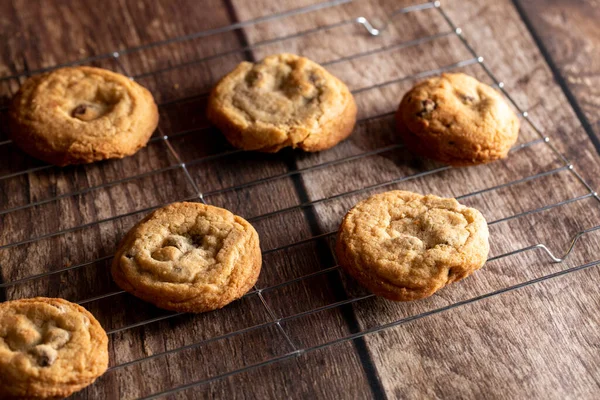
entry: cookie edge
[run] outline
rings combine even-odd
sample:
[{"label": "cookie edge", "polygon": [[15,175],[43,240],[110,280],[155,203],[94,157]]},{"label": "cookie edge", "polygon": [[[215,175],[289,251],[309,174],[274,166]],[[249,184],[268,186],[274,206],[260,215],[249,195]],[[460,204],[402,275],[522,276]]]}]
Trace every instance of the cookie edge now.
[{"label": "cookie edge", "polygon": [[[255,229],[248,221],[226,209],[214,206],[191,202],[172,203],[156,210],[149,214],[131,228],[119,244],[111,266],[111,273],[114,281],[121,288],[136,297],[160,308],[180,312],[201,313],[219,309],[244,296],[257,282],[262,266],[262,253],[258,234]],[[181,204],[189,204],[222,210],[226,211],[234,216],[236,222],[248,228],[249,236],[247,246],[251,250],[245,252],[244,259],[239,262],[247,267],[242,284],[227,291],[218,302],[208,302],[200,295],[185,301],[174,301],[163,297],[164,293],[160,290],[148,290],[138,287],[127,279],[121,270],[121,262],[123,255],[127,250],[127,246],[134,236],[139,226],[153,217],[155,213],[171,206]]]},{"label": "cookie edge", "polygon": [[71,165],[87,164],[108,159],[120,159],[134,154],[146,145],[158,125],[159,117],[158,107],[151,92],[143,86],[136,82],[132,82],[141,92],[151,111],[148,118],[144,120],[142,126],[146,129],[135,129],[136,135],[128,137],[128,141],[132,142],[127,149],[119,143],[111,143],[95,148],[91,144],[89,148],[78,142],[74,142],[67,148],[63,150],[59,149],[53,150],[53,140],[43,133],[43,126],[38,127],[36,122],[30,123],[23,116],[26,112],[21,110],[20,101],[28,87],[36,84],[53,72],[68,69],[76,69],[108,72],[127,79],[124,75],[107,69],[85,66],[62,68],[28,78],[11,100],[8,113],[8,136],[22,151],[35,158],[60,167]]},{"label": "cookie edge", "polygon": [[[20,387],[18,391],[9,391],[10,383],[4,386],[0,384],[0,394],[5,394],[10,397],[19,398],[31,398],[35,399],[42,398],[46,399],[59,398],[64,398],[92,384],[101,376],[105,373],[108,368],[109,359],[108,344],[108,336],[106,332],[94,315],[81,305],[69,301],[61,298],[39,297],[33,297],[8,301],[0,304],[8,306],[12,303],[18,302],[25,303],[43,303],[53,305],[57,302],[73,309],[86,316],[90,322],[90,326],[94,328],[89,330],[91,339],[96,338],[98,342],[97,346],[92,347],[92,352],[97,356],[92,359],[93,365],[97,365],[97,371],[83,378],[77,383],[62,384],[50,389],[47,382],[33,382],[29,380],[27,385]],[[85,370],[89,372],[89,368]],[[3,393],[3,389],[7,390]],[[93,340],[90,340],[91,345]]]}]

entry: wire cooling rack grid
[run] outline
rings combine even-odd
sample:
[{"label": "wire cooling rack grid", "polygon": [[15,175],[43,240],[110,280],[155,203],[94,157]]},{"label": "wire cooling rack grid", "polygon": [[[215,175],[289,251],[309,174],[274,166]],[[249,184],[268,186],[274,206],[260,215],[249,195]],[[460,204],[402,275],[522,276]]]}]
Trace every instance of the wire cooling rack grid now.
[{"label": "wire cooling rack grid", "polygon": [[[511,150],[511,154],[538,145],[546,146],[559,162],[555,168],[458,196],[459,201],[487,193],[526,184],[532,181],[565,172],[571,175],[584,189],[583,194],[551,204],[500,218],[490,222],[490,226],[544,212],[589,199],[599,202],[599,196],[576,171],[573,166],[531,120],[527,111],[522,109],[506,90],[502,81],[498,79],[438,2],[428,2],[394,11],[386,25],[374,26],[369,19],[360,15],[346,20],[267,40],[180,64],[132,76],[120,59],[124,55],[250,27],[293,16],[340,6],[352,0],[337,0],[253,19],[219,28],[95,56],[26,73],[0,78],[0,81],[16,80],[26,75],[43,72],[64,66],[86,64],[102,60],[113,60],[123,73],[139,80],[156,74],[213,60],[230,55],[252,51],[271,44],[294,39],[348,25],[362,25],[370,36],[384,36],[397,15],[435,10],[447,24],[446,29],[432,35],[385,46],[321,63],[327,67],[381,53],[410,47],[447,37],[457,37],[471,57],[452,64],[353,90],[356,94],[465,67],[480,66],[491,81],[515,107],[524,123],[534,130],[537,138],[518,145]],[[599,264],[600,260],[571,267],[447,305],[372,326],[312,345],[303,345],[288,332],[286,326],[294,321],[348,305],[357,305],[374,296],[364,292],[354,296],[283,316],[264,298],[269,292],[334,272],[338,273],[338,265],[326,267],[264,287],[256,287],[244,298],[257,297],[268,317],[265,322],[233,330],[167,350],[117,364],[112,364],[107,375],[122,369],[223,340],[269,328],[276,328],[287,345],[288,351],[245,365],[144,395],[148,398],[162,397],[255,368],[291,358],[345,341],[349,341],[405,323],[564,274]],[[166,135],[159,126],[158,135],[153,136],[151,142],[164,142],[175,163],[138,174],[0,210],[0,218],[5,218],[16,212],[30,209],[63,199],[79,196],[101,189],[119,186],[135,180],[177,170],[182,171],[193,192],[181,200],[209,203],[211,197],[289,178],[298,178],[310,173],[362,160],[372,156],[388,154],[403,148],[401,144],[394,144],[290,170],[277,174],[204,192],[198,185],[189,169],[198,165],[238,154],[240,150],[230,150],[193,159],[185,162],[171,141],[176,138],[199,133],[212,128],[188,129]],[[437,167],[313,200],[303,199],[297,204],[249,217],[249,221],[255,222],[293,211],[303,210],[352,195],[358,195],[383,190],[391,185],[431,177],[451,169],[448,165]],[[140,215],[164,205],[160,204],[29,238],[25,238],[0,245],[0,251],[27,245],[126,217]],[[61,274],[69,273],[110,260],[113,256],[105,255],[96,259],[13,279],[0,283],[0,290],[4,291]],[[599,224],[578,232],[562,254],[539,243],[493,256],[488,263],[541,248],[548,261],[561,262],[568,257],[581,237],[599,229]],[[110,329],[111,340],[119,340],[119,334],[141,327],[177,317],[181,313],[168,313]],[[323,240],[332,240],[336,231],[318,233],[310,237],[279,245],[263,251],[263,256]],[[34,167],[0,176],[0,181],[55,168],[49,165],[38,165]],[[118,290],[79,300],[79,304],[87,304],[124,294]],[[358,120],[358,125],[391,117],[394,111]],[[160,108],[191,99],[188,97],[159,103]],[[0,146],[10,146],[11,140],[3,140]],[[208,93],[202,93],[192,98],[204,97]]]}]

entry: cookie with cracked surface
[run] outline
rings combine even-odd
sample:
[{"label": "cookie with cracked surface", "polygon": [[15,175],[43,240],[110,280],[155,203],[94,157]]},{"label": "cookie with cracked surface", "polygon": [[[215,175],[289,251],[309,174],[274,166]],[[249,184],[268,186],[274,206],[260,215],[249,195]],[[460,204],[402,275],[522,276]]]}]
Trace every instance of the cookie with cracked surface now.
[{"label": "cookie with cracked surface", "polygon": [[262,261],[258,233],[246,220],[224,209],[199,203],[184,202],[172,204],[151,213],[133,228],[121,242],[112,264],[112,274],[115,281],[121,288],[144,300],[164,309],[186,312],[203,312],[218,309],[241,297],[253,287],[259,276]]},{"label": "cookie with cracked surface", "polygon": [[291,54],[270,55],[258,63],[243,62],[221,80],[213,89],[208,104],[208,117],[223,133],[233,146],[247,150],[255,150],[265,152],[276,152],[285,147],[299,148],[309,152],[321,151],[332,147],[350,135],[356,122],[356,105],[352,95],[344,83],[332,75],[321,66],[306,58]]},{"label": "cookie with cracked surface", "polygon": [[63,299],[38,297],[0,303],[0,398],[37,399],[63,398],[91,384],[106,371],[108,364],[108,339],[105,332],[94,316],[84,308]]},{"label": "cookie with cracked surface", "polygon": [[396,114],[397,129],[408,148],[424,156],[455,166],[465,166],[486,163],[506,157],[511,147],[517,141],[520,124],[519,120],[499,92],[470,76],[460,73],[445,73],[438,77],[434,77],[421,82],[404,95]]},{"label": "cookie with cracked surface", "polygon": [[427,297],[448,284],[463,279],[484,265],[489,251],[487,223],[479,211],[460,204],[453,198],[442,198],[431,195],[422,195],[405,191],[392,191],[373,196],[359,203],[346,214],[339,229],[336,246],[336,252],[339,264],[360,283],[375,294],[396,301],[409,301]]},{"label": "cookie with cracked surface", "polygon": [[150,92],[140,85],[124,76],[105,69],[83,66],[60,69],[30,78],[24,83],[12,101],[9,114],[10,138],[23,150],[32,156],[55,165],[82,164],[112,158],[122,158],[133,154],[146,145],[158,123],[158,110]]}]

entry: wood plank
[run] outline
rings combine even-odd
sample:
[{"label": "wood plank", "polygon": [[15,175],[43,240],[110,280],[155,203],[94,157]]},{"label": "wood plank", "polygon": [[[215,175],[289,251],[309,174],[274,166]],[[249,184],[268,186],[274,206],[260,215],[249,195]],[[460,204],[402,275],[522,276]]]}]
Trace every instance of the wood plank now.
[{"label": "wood plank", "polygon": [[600,27],[598,23],[600,16],[600,6],[597,2],[582,0],[573,1],[555,0],[537,0],[533,1],[517,1],[516,3],[536,37],[538,44],[542,46],[553,67],[553,71],[563,89],[567,90],[571,98],[569,100],[585,123],[588,130],[597,137],[600,135],[600,112],[598,108],[600,101],[600,60],[596,50],[600,42]]},{"label": "wood plank", "polygon": [[416,398],[509,398],[522,397],[555,399],[568,398],[592,399],[596,397],[600,386],[598,370],[599,353],[597,345],[599,339],[598,316],[588,310],[600,307],[600,299],[593,284],[600,276],[600,268],[594,267],[466,306],[407,324],[399,328],[368,337],[369,344],[378,351],[378,357],[388,370],[395,372],[381,377],[389,397]]},{"label": "wood plank", "polygon": [[[511,154],[508,160],[481,167],[446,171],[419,179],[404,181],[347,197],[345,193],[440,167],[434,163],[422,162],[401,149],[301,175],[310,200],[330,199],[316,206],[318,232],[335,231],[344,212],[358,200],[374,192],[396,188],[449,196],[457,196],[527,178],[565,165],[543,142]],[[506,287],[565,268],[548,262],[544,255],[526,253],[520,258],[503,259],[492,263],[492,278],[480,272],[478,281],[448,289],[433,299],[408,305],[392,303],[371,298],[352,305],[361,330],[379,326],[384,323],[411,316]],[[442,68],[471,57],[457,37],[444,37],[423,43],[334,65],[329,69],[355,89],[395,80],[424,70]],[[542,242],[559,255],[573,234],[600,223],[598,212],[591,214],[588,209],[597,210],[595,200],[589,200],[495,225],[492,230],[492,257]],[[319,328],[330,323],[340,307],[293,320],[294,315],[327,306],[331,303],[319,295],[319,288],[338,278],[339,271],[335,270],[266,294],[266,298],[277,312],[286,318],[285,329],[304,347],[317,346],[353,333],[358,328],[347,327],[341,332],[331,332]],[[478,206],[490,220],[503,218],[577,197],[587,193],[583,185],[562,171],[508,188],[467,198],[466,202]],[[505,82],[512,93],[516,90],[531,91],[526,80],[518,81],[519,76],[537,73],[544,65],[532,64],[529,58],[522,58],[516,67],[509,62],[515,53],[503,46],[502,37],[484,37],[474,44],[480,44],[486,39],[484,49],[494,54],[488,65],[510,77]],[[315,155],[304,155],[297,160],[300,167],[308,167],[323,161],[351,155],[350,149],[366,142],[394,144],[393,127],[390,123],[379,130],[357,129],[349,140],[332,150]],[[357,97],[359,117],[367,118],[394,110],[402,93],[411,86],[415,79],[404,81],[360,93]],[[396,371],[388,367],[381,356],[394,343],[383,340],[376,343],[368,340],[368,350],[382,382],[395,382]],[[321,63],[344,56],[340,38],[331,42],[319,37],[319,53],[310,53],[316,43],[294,45]],[[517,25],[518,19],[506,5],[500,4],[494,21]],[[357,300],[368,293],[343,276],[349,298]],[[582,251],[580,246],[566,265],[595,260],[596,254]],[[525,123],[518,143],[527,143],[539,137],[532,127]],[[481,8],[474,25],[480,30],[489,21],[484,18],[490,2],[480,2]],[[491,82],[479,65],[462,69],[485,81]],[[457,15],[462,15],[466,34],[474,31],[464,13],[466,9],[448,7]],[[443,32],[445,23],[428,16],[427,21],[437,23],[435,28],[417,34]],[[414,36],[405,30],[396,33],[396,41],[413,40]],[[246,30],[248,37],[269,37],[256,27]],[[392,384],[385,387],[388,397],[403,396]],[[507,272],[512,279],[499,279],[495,271]],[[521,40],[509,47],[531,48]],[[562,98],[559,93],[552,101],[555,108]],[[285,302],[288,297],[302,300],[291,304]],[[505,25],[496,24],[495,29],[505,29]],[[525,272],[522,267],[524,261],[529,266]],[[565,230],[557,233],[556,224]],[[402,21],[392,21],[403,27]],[[309,37],[298,40],[308,42]],[[445,293],[452,290],[450,298]],[[361,48],[359,39],[355,45]],[[512,200],[518,195],[519,202]],[[515,98],[522,102],[523,96]]]},{"label": "wood plank", "polygon": [[[548,68],[524,40],[527,36],[518,36],[518,17],[511,8],[499,3],[480,2],[481,8],[459,2],[448,2],[445,8],[457,19],[467,38],[472,39],[490,67],[504,81],[510,93],[517,93],[517,99],[527,109],[536,108],[531,113],[554,140],[558,135],[558,144],[562,149],[580,141],[589,142],[560,93],[554,97],[548,94],[557,92],[548,84],[534,88],[531,83],[550,82]],[[483,392],[500,394],[496,388],[503,387],[502,392],[545,397],[554,396],[558,388],[572,394],[576,390],[567,379],[560,386],[553,383],[558,376],[549,370],[537,371],[536,379],[526,379],[527,383],[545,382],[539,385],[523,387],[510,367],[489,373],[484,379],[477,379],[478,374],[453,358],[448,364],[454,373],[465,376],[460,385],[448,385],[446,379],[451,380],[446,374],[443,385],[426,381],[417,374],[409,373],[396,362],[390,362],[389,348],[395,349],[402,340],[399,335],[390,334],[385,340],[367,339],[385,389],[389,396],[412,396],[415,389],[432,396],[475,396]],[[575,251],[563,266],[548,263],[548,259],[542,252],[528,253],[493,262],[481,273],[457,287],[449,288],[439,295],[440,299],[433,299],[409,307],[381,305],[381,313],[373,312],[373,308],[366,305],[356,305],[363,328],[375,327],[389,319],[403,318],[515,284],[559,270],[567,266],[595,260],[597,255],[587,252],[588,247],[579,243]],[[571,237],[580,230],[598,224],[597,205],[594,199],[551,210],[547,212],[513,220],[493,226],[491,230],[492,256],[538,243],[544,243],[557,254],[562,254]],[[497,215],[497,209],[510,209],[515,197],[528,199],[523,202],[528,203],[545,191],[540,185],[550,185],[554,194],[576,187],[575,183],[533,181],[504,197],[495,192],[472,204],[478,206],[490,220],[490,212]],[[503,346],[487,365],[524,365],[514,355],[507,352],[508,346]],[[431,337],[430,331],[438,329],[440,321],[424,322],[421,330],[407,334],[412,338]],[[586,151],[585,156],[576,158],[584,170],[597,162],[585,162],[596,158],[590,145],[577,147],[577,151]],[[484,343],[472,343],[468,354],[487,359],[491,356]],[[396,355],[403,366],[422,365],[423,360],[413,356],[409,361],[404,353]],[[580,379],[588,384],[581,393],[591,395],[589,382],[598,378],[587,369]],[[512,171],[517,172],[521,167],[514,153],[507,161]],[[443,376],[442,358],[436,360],[433,376]],[[584,324],[588,316],[584,313],[578,316],[574,325]],[[460,391],[465,382],[471,382],[467,388],[477,388],[477,392]],[[577,357],[565,352],[563,356],[578,365]],[[575,140],[560,133],[576,131]],[[408,381],[393,379],[400,371]],[[442,325],[439,332],[451,332],[456,331]],[[546,156],[536,152],[527,158],[542,158]],[[507,302],[517,305],[519,300],[508,297]],[[597,236],[591,235],[585,240],[597,241]],[[534,106],[536,100],[544,98],[539,107]],[[565,124],[565,114],[569,117],[570,126]],[[560,121],[562,126],[560,131],[555,130]],[[512,32],[511,37],[506,37],[505,32]],[[564,233],[558,233],[556,229],[565,229]],[[551,109],[552,113],[543,110],[547,107]],[[526,54],[521,49],[530,49]],[[470,182],[478,178],[470,177]]]},{"label": "wood plank", "polygon": [[[596,307],[600,301],[594,289],[594,283],[600,272],[598,266],[575,272],[507,293],[429,316],[420,316],[414,321],[407,321],[402,325],[367,337],[368,344],[381,352],[377,355],[396,374],[384,376],[383,384],[389,398],[438,398],[485,397],[489,398],[520,397],[524,393],[531,397],[560,398],[572,396],[579,398],[595,398],[600,382],[597,372],[598,354],[596,343],[598,339],[597,316],[589,314],[589,309]],[[305,383],[301,375],[286,374],[292,362],[309,363],[317,356],[328,360],[330,351],[344,351],[348,344],[344,343],[332,347],[304,354],[297,359],[276,364],[287,379],[280,387],[284,390],[291,386]],[[213,395],[224,387],[232,391],[226,393],[236,398],[245,398],[236,389],[240,383],[270,372],[276,366],[267,366],[209,384]],[[195,387],[173,398],[203,398]],[[346,391],[334,394],[340,398],[353,398],[352,386]],[[339,365],[332,365],[323,369],[324,373],[338,371]],[[329,399],[331,391],[316,394]],[[489,381],[498,385],[491,390]],[[475,346],[481,348],[479,352],[472,351]]]},{"label": "wood plank", "polygon": [[538,126],[543,134],[550,136],[555,146],[570,160],[574,162],[577,170],[595,188],[600,187],[600,177],[594,167],[598,156],[590,140],[560,87],[553,82],[553,75],[540,52],[535,45],[533,39],[510,2],[475,2],[464,3],[451,0],[445,3],[445,8],[457,25],[463,29],[464,35],[484,58],[487,65],[505,85],[507,90],[523,110],[529,111],[531,121]]},{"label": "wood plank", "polygon": [[[129,228],[145,214],[141,210],[196,195],[181,168],[170,169],[176,162],[161,139],[133,157],[86,166],[63,168],[51,168],[2,180],[3,209],[28,206],[2,214],[2,245],[11,245],[18,241],[53,235],[37,241],[0,249],[3,282],[12,282],[44,273],[57,272],[42,278],[12,284],[2,290],[8,299],[42,295],[63,297],[72,301],[82,301],[107,330],[118,330],[110,339],[111,367],[193,344],[189,351],[162,355],[146,362],[112,369],[95,385],[75,396],[81,398],[133,398],[168,389],[177,385],[227,372],[293,350],[273,324],[246,333],[214,341],[219,336],[265,324],[272,319],[257,296],[251,296],[218,313],[177,317],[135,328],[131,325],[171,314],[127,295],[117,295],[90,301],[93,297],[117,291],[109,272],[110,258],[118,242]],[[127,47],[186,33],[179,29],[199,23],[202,28],[229,25],[231,21],[225,7],[212,2],[216,12],[211,16],[188,4],[202,18],[196,21],[185,7],[174,12],[167,2],[146,4],[145,12],[139,13],[137,1],[130,4],[118,4],[114,20],[134,21],[128,32],[100,24],[98,53],[119,44],[101,40],[103,30],[113,29],[117,35],[127,35]],[[143,67],[156,68],[149,60],[158,59],[171,65],[173,54],[177,54],[175,62],[208,54],[222,43],[230,46],[238,42],[234,33],[211,40],[153,49],[144,57],[122,57],[123,72],[143,72]],[[88,13],[70,27],[56,20],[35,30],[34,19],[27,19],[33,35],[46,34],[46,26],[54,26],[55,37],[84,27],[78,23],[98,18],[104,11],[99,7],[83,10],[79,2],[79,11]],[[56,51],[40,57],[33,50],[25,56],[38,61],[29,63],[31,68],[48,66],[69,52],[50,39],[44,44]],[[38,164],[6,144],[3,150],[15,161],[2,165],[4,176]],[[175,70],[169,75],[189,84],[183,88],[195,92],[212,84],[214,77],[201,74],[194,80],[189,79],[189,71]],[[214,163],[197,171],[199,176],[222,176],[223,184],[235,182],[230,175],[238,171],[218,169],[225,163]],[[174,88],[166,78],[142,83],[150,87],[159,101]],[[182,113],[170,113],[164,110],[159,129],[164,133],[177,133],[170,118],[185,120]],[[217,141],[217,145],[195,141],[199,154],[223,150],[223,141]],[[263,173],[272,174],[286,170],[280,164],[265,165]],[[284,193],[293,192],[288,182],[280,182],[281,201],[290,201]],[[189,145],[191,140],[183,135],[173,145],[179,151],[182,144]],[[167,32],[152,28],[156,21],[172,29]],[[222,202],[237,201],[234,191]],[[189,16],[184,25],[177,23],[187,12]],[[245,343],[253,343],[244,353],[239,348]],[[129,180],[118,185],[106,185],[119,179]],[[56,8],[78,5],[56,2]],[[245,199],[247,209],[252,209],[253,199]],[[22,224],[32,218],[37,224]],[[204,366],[190,369],[189,364]],[[69,193],[85,191],[72,197]],[[303,221],[295,221],[294,225],[300,226]],[[156,33],[148,38],[145,32]],[[150,381],[143,377],[157,376]],[[268,201],[271,208],[279,207]],[[166,171],[148,174],[161,169]]]},{"label": "wood plank", "polygon": [[[273,364],[209,383],[203,387],[194,387],[167,398],[183,399],[226,398],[231,399],[296,398],[300,399],[315,398],[331,400],[344,399],[366,399],[375,398],[365,389],[363,380],[356,380],[348,379],[347,371],[356,368],[360,370],[360,361],[356,355],[354,347],[350,342],[335,347],[289,359]],[[326,386],[320,386],[321,381],[314,381],[308,371],[314,367],[323,377]],[[265,376],[269,377],[269,385],[257,385],[255,382]],[[344,364],[339,363],[340,358],[345,360]]]},{"label": "wood plank", "polygon": [[[189,0],[142,2],[127,0],[105,4],[75,0],[48,2],[42,7],[32,7],[25,1],[3,2],[4,24],[1,31],[10,39],[5,48],[1,71],[7,71],[6,75],[44,68],[85,58],[99,56],[122,49],[127,49],[197,32],[223,26],[223,22],[230,19],[220,0],[202,0],[201,7],[197,1]],[[168,63],[175,61],[185,53],[180,48],[171,52],[168,58],[161,54],[156,58]],[[211,46],[218,46],[219,41],[214,41]],[[149,57],[147,62],[153,62],[154,57]],[[206,13],[205,9],[211,9],[212,13]],[[211,44],[205,46],[210,48]]]}]

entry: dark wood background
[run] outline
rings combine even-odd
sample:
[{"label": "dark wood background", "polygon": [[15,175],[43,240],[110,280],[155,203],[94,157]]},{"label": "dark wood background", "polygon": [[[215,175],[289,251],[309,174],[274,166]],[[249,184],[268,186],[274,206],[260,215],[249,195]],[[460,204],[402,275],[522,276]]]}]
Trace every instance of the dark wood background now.
[{"label": "dark wood background", "polygon": [[[21,1],[0,1],[0,121],[0,300],[52,295],[81,303],[95,314],[110,335],[110,371],[74,398],[138,398],[181,388],[167,398],[525,398],[597,398],[600,390],[599,235],[593,231],[582,236],[565,262],[554,263],[542,249],[518,251],[543,242],[555,255],[563,255],[575,233],[600,225],[599,202],[542,138],[547,137],[594,189],[600,186],[600,166],[597,149],[600,122],[598,2],[590,0],[566,1],[444,0],[442,8],[485,62],[479,64],[437,9],[426,4],[406,13],[392,11],[423,3],[418,0],[363,0],[311,9],[323,0],[205,0],[89,2],[55,0],[37,4]],[[372,297],[337,269],[331,246],[334,232],[347,208],[372,193],[398,188],[460,198],[463,203],[479,208],[491,224],[491,259],[482,271],[424,301],[395,303]],[[220,311],[199,315],[172,315],[120,292],[109,276],[109,266],[116,244],[128,229],[152,208],[180,199],[197,200],[200,191],[207,203],[224,207],[249,219],[259,232],[264,253],[263,270],[255,291]],[[130,75],[152,91],[161,109],[160,127],[148,147],[126,159],[66,168],[50,167],[21,153],[6,139],[5,106],[27,74],[82,59],[87,63]],[[240,62],[283,51],[299,53],[327,66],[355,92],[360,120],[352,137],[331,150],[312,155],[286,150],[274,155],[235,152],[204,119],[205,95],[217,79]],[[445,70],[463,71],[493,85],[484,65],[499,79],[522,111],[527,111],[518,145],[507,160],[473,168],[451,169],[404,151],[394,134],[392,114],[402,95],[421,76]],[[374,38],[351,20],[362,15],[379,27],[391,20],[383,35]],[[243,21],[239,29],[217,29]]]}]

